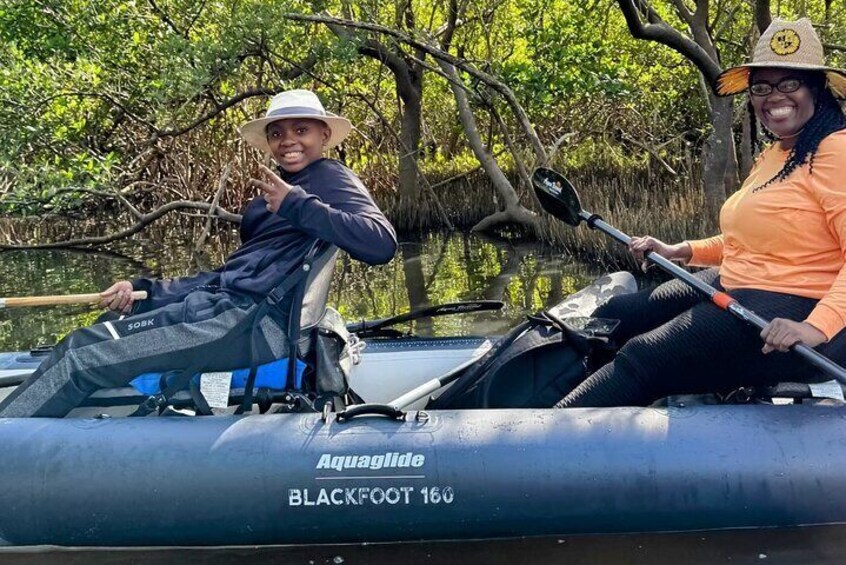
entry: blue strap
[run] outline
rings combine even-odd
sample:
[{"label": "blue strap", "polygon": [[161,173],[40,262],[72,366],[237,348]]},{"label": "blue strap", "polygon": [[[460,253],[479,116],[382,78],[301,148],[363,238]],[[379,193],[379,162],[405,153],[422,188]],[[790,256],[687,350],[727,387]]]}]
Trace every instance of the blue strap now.
[{"label": "blue strap", "polygon": [[[285,390],[288,370],[288,358],[284,358],[261,365],[257,368],[256,377],[254,385],[258,388],[268,388],[276,390]],[[141,393],[147,395],[154,395],[161,391],[161,378],[163,374],[151,372],[139,375],[130,382],[131,386]],[[245,388],[250,368],[243,368],[232,371],[232,378],[230,389],[241,389]],[[307,366],[304,362],[296,360],[296,374],[294,378],[294,383],[297,388],[301,388],[304,371]],[[199,385],[200,381],[200,373],[195,373],[191,379]]]}]

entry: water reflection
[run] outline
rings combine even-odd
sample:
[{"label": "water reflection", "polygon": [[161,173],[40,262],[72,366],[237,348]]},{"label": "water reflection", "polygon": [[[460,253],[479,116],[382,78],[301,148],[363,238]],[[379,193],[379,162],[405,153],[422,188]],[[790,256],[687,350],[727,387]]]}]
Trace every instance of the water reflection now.
[{"label": "water reflection", "polygon": [[[526,314],[559,301],[600,274],[597,270],[561,257],[534,244],[510,244],[463,234],[433,234],[416,241],[403,241],[392,263],[378,267],[368,267],[342,254],[338,262],[329,301],[349,320],[377,318],[401,313],[413,308],[460,300],[483,299],[502,300],[506,305],[502,312],[451,316],[419,321],[404,328],[422,335],[500,334]],[[119,244],[114,252],[50,251],[9,251],[0,253],[0,296],[16,296],[97,292],[117,280],[143,275],[178,276],[195,271],[201,263],[216,265],[234,248],[233,233],[227,231],[217,235],[206,252],[199,255],[193,247],[193,236],[174,238],[174,231]],[[76,327],[91,323],[100,312],[85,306],[69,306],[0,310],[0,350],[23,350],[42,343],[52,343]]]}]

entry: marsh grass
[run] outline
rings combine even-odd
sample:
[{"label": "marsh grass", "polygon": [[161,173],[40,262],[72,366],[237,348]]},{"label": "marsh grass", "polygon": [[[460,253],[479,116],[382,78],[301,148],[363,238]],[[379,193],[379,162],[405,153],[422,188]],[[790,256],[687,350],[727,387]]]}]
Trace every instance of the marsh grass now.
[{"label": "marsh grass", "polygon": [[[670,243],[714,235],[718,229],[716,222],[706,212],[700,178],[689,178],[681,180],[653,176],[648,178],[638,173],[620,173],[611,177],[594,173],[579,174],[575,172],[570,179],[579,192],[583,209],[602,216],[605,221],[630,236],[651,235]],[[615,267],[634,266],[626,248],[609,237],[584,226],[574,229],[545,215],[549,235],[543,239],[554,245],[563,247],[577,257]]]},{"label": "marsh grass", "polygon": [[[610,224],[630,235],[652,235],[668,242],[707,237],[717,233],[717,223],[704,212],[704,199],[699,175],[692,175],[682,179],[640,171],[619,171],[574,170],[565,172],[578,191],[585,210],[600,215]],[[616,268],[633,266],[625,247],[606,236],[582,226],[575,230],[541,211],[537,237],[557,250],[581,259]],[[467,230],[484,217],[497,209],[494,191],[484,173],[478,172],[453,182],[439,186],[434,190],[456,229]],[[409,219],[393,206],[398,199],[390,194],[382,193],[380,201],[390,219],[402,232]],[[431,207],[417,213],[431,215],[428,220],[431,229],[442,227]],[[523,204],[535,209],[529,192],[523,186],[521,196]],[[526,235],[525,230],[504,228],[509,235]],[[515,175],[509,175],[515,183]]]}]

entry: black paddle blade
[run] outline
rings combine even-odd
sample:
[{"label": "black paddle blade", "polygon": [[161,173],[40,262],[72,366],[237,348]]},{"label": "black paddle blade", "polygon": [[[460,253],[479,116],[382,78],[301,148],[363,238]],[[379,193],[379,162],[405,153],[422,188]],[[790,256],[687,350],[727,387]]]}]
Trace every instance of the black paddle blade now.
[{"label": "black paddle blade", "polygon": [[561,174],[551,169],[545,168],[538,168],[533,172],[532,179],[533,187],[544,210],[568,224],[575,227],[579,225],[580,221],[581,204],[577,193],[571,183]]}]

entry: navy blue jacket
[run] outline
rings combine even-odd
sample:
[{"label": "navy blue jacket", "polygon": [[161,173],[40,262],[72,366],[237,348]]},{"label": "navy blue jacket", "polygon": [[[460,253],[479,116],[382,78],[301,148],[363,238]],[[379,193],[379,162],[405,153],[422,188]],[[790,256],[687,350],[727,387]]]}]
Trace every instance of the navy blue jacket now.
[{"label": "navy blue jacket", "polygon": [[282,179],[294,186],[282,202],[277,214],[267,212],[265,200],[260,196],[249,202],[244,212],[240,228],[242,244],[218,270],[175,279],[138,279],[132,282],[135,289],[148,291],[150,298],[136,303],[133,313],[145,312],[183,299],[198,287],[214,287],[259,299],[282,282],[284,276],[300,264],[315,238],[330,242],[347,252],[354,258],[370,264],[388,263],[395,254],[397,243],[394,229],[376,205],[360,180],[351,170],[336,160],[322,158],[293,175],[280,170]]}]

